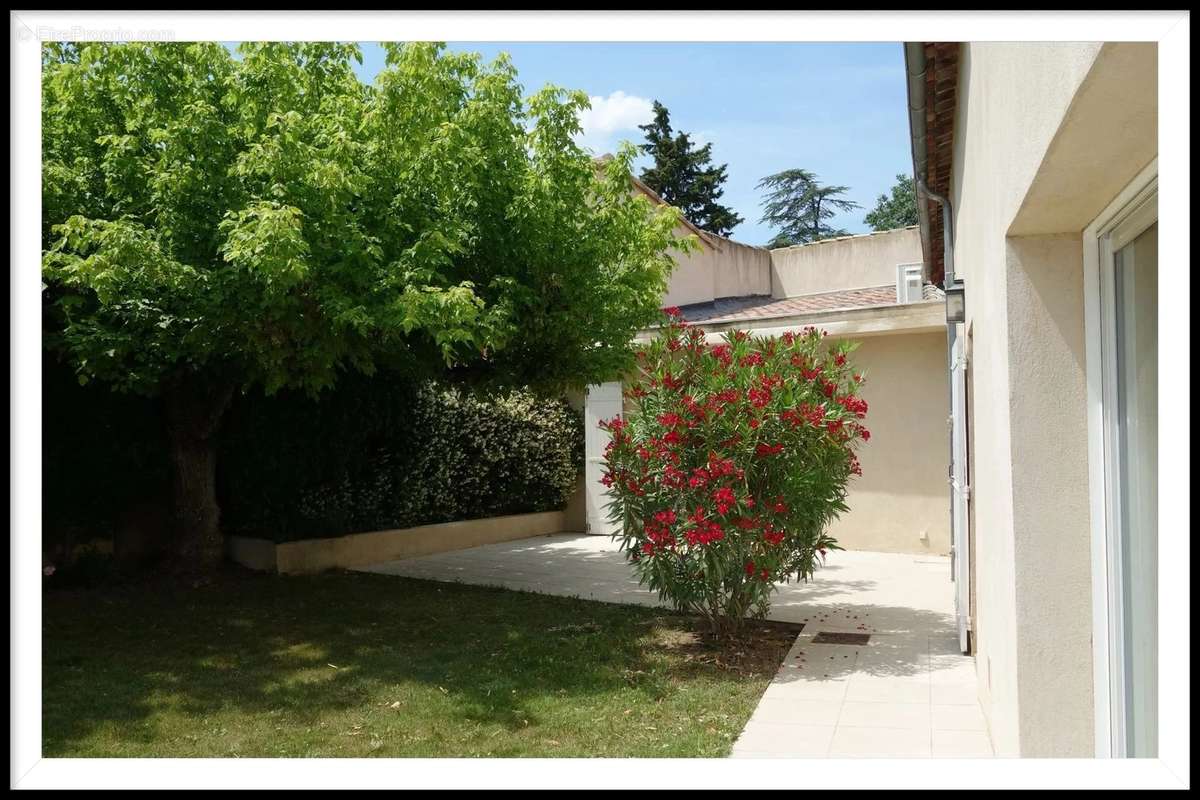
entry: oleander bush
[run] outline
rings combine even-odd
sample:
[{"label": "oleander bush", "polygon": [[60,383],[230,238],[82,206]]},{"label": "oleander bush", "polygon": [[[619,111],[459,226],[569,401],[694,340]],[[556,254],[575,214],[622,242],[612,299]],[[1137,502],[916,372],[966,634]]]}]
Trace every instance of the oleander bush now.
[{"label": "oleander bush", "polygon": [[827,531],[830,523],[844,510],[847,482],[862,471],[854,450],[871,436],[863,424],[868,404],[857,395],[864,378],[850,364],[851,342],[830,342],[814,327],[778,338],[756,337],[741,331],[727,332],[721,345],[708,346],[703,332],[682,322],[676,309],[668,309],[668,321],[638,354],[638,377],[627,389],[627,414],[600,423],[612,436],[604,457],[612,521],[619,524],[618,539],[642,582],[680,609],[705,616],[715,633],[737,633],[747,617],[765,617],[776,582],[810,579],[828,550],[841,549]]}]

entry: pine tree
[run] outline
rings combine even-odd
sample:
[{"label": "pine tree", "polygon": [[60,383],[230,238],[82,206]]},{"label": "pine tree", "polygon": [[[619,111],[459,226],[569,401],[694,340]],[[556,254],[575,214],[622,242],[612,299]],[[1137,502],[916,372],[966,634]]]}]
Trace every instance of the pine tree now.
[{"label": "pine tree", "polygon": [[845,230],[833,228],[825,222],[838,213],[860,208],[860,204],[840,197],[850,190],[845,186],[825,186],[818,183],[816,174],[799,168],[783,171],[763,178],[756,188],[769,190],[763,203],[764,212],[761,222],[779,228],[780,232],[769,242],[769,247],[782,247],[847,235]]},{"label": "pine tree", "polygon": [[722,185],[727,178],[727,165],[711,166],[711,143],[696,148],[687,133],[672,131],[668,109],[659,102],[654,101],[654,122],[639,127],[646,135],[646,144],[641,145],[641,151],[654,157],[654,165],[642,172],[641,180],[667,202],[681,211],[686,218],[698,227],[721,236],[727,236],[743,219],[730,208],[717,202],[723,193]]}]

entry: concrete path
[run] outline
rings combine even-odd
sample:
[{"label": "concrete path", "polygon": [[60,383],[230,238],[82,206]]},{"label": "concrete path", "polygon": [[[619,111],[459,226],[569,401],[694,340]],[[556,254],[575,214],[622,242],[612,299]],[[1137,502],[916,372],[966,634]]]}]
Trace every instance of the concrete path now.
[{"label": "concrete path", "polygon": [[[771,618],[806,624],[734,748],[733,757],[991,757],[992,748],[977,696],[974,660],[958,652],[948,558],[853,551],[832,553],[812,583],[781,585],[772,605]],[[606,537],[571,534],[533,538],[375,565],[362,571],[502,587],[609,602],[662,605],[657,597],[639,585],[614,542]],[[813,644],[819,632],[870,634],[867,644]]]}]

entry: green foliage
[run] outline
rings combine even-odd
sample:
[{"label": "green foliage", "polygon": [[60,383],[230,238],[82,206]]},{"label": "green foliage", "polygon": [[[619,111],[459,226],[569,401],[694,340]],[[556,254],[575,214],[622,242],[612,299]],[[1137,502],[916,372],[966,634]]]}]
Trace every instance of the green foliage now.
[{"label": "green foliage", "polygon": [[918,224],[915,184],[911,176],[897,174],[895,183],[890,191],[890,195],[880,195],[874,208],[865,216],[864,221],[875,231],[892,230]]},{"label": "green foliage", "polygon": [[605,483],[610,487],[612,521],[620,525],[618,536],[641,581],[680,609],[704,615],[716,630],[738,630],[747,615],[765,616],[776,582],[811,578],[819,559],[838,545],[827,533],[828,524],[845,510],[846,482],[861,471],[854,450],[871,436],[862,424],[868,406],[857,395],[863,377],[854,373],[847,356],[854,347],[845,341],[831,345],[813,328],[777,339],[751,336],[741,331],[726,332],[723,344],[709,347],[702,331],[678,321],[664,327],[639,355],[640,375],[629,391],[629,413],[601,425],[613,434],[606,455]]},{"label": "green foliage", "polygon": [[658,102],[654,101],[654,122],[639,127],[646,135],[646,143],[640,146],[641,151],[653,157],[654,165],[644,170],[640,179],[669,203],[682,211],[684,217],[701,229],[726,237],[743,219],[730,208],[717,202],[723,194],[722,186],[726,180],[727,165],[711,166],[711,143],[696,148],[686,132],[673,133],[667,108]]},{"label": "green foliage", "polygon": [[497,391],[482,395],[438,384],[411,385],[381,372],[371,379],[349,378],[317,402],[296,391],[283,391],[273,397],[249,396],[238,400],[231,412],[222,442],[220,492],[227,532],[283,541],[562,508],[575,488],[582,465],[582,421],[562,400],[542,399],[527,391]]},{"label": "green foliage", "polygon": [[779,228],[779,233],[769,242],[768,247],[783,247],[847,235],[845,230],[833,228],[825,222],[838,213],[857,209],[861,207],[858,203],[840,197],[850,190],[845,186],[826,186],[819,183],[815,174],[803,169],[789,169],[763,178],[755,188],[768,190],[763,205],[764,211],[761,222]]},{"label": "green foliage", "polygon": [[43,548],[46,552],[110,535],[121,513],[134,505],[165,496],[168,483],[168,465],[159,403],[143,397],[117,394],[98,384],[80,386],[71,367],[44,353],[42,364],[42,480]]},{"label": "green foliage", "polygon": [[654,318],[669,270],[675,215],[628,194],[632,148],[626,148],[600,172],[573,140],[586,96],[550,86],[526,99],[505,56],[490,64],[431,43],[386,44],[387,64],[372,87],[361,84],[351,66],[362,58],[357,45],[328,42],[244,42],[236,58],[220,43],[47,44],[43,61],[43,265],[48,345],[68,356],[81,381],[100,380],[117,389],[153,394],[186,373],[241,387],[326,389],[346,370],[370,373],[381,366],[425,372],[450,368],[466,376],[521,385],[579,384],[608,377],[631,364],[631,335]]}]

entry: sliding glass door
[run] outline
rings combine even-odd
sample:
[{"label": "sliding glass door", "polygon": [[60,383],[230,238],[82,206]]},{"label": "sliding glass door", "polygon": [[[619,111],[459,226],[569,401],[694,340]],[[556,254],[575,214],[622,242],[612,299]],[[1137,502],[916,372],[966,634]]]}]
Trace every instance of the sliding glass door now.
[{"label": "sliding glass door", "polygon": [[1158,366],[1158,232],[1156,196],[1150,188],[1102,236],[1099,243],[1103,371],[1105,494],[1105,580],[1107,584],[1107,701],[1112,756],[1156,757],[1158,717],[1157,600],[1158,522],[1157,518]]}]

